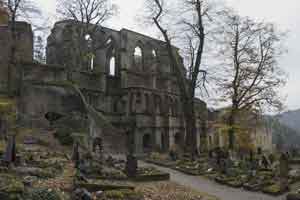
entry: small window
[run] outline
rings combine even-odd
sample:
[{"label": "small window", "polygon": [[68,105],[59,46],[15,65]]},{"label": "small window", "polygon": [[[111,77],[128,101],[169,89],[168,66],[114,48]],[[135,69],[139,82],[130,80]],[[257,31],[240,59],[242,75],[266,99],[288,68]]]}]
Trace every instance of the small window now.
[{"label": "small window", "polygon": [[115,76],[116,72],[116,68],[115,57],[111,57],[110,62],[109,71],[109,75],[114,76]]}]

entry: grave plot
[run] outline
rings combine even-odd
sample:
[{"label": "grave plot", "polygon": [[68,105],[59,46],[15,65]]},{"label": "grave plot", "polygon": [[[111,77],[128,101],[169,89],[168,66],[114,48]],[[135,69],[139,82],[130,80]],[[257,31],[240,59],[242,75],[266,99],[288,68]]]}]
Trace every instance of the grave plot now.
[{"label": "grave plot", "polygon": [[274,159],[274,155],[256,155],[250,156],[244,160],[234,159],[231,158],[225,154],[220,154],[222,155],[213,157],[202,155],[199,159],[191,160],[184,156],[176,156],[176,160],[172,154],[168,155],[162,155],[158,153],[152,153],[144,160],[147,162],[176,170],[188,175],[203,176],[220,184],[223,184],[235,188],[242,188],[251,191],[264,193],[275,196],[283,194],[289,191],[293,184],[299,183],[298,170],[292,169],[289,163],[295,163],[295,161],[291,161],[286,154],[277,154]]}]

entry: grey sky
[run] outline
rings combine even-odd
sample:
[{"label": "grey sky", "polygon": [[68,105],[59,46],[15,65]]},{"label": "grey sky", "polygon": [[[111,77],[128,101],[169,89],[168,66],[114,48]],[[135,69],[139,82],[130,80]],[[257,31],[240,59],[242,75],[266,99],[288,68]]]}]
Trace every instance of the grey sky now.
[{"label": "grey sky", "polygon": [[[286,104],[289,109],[296,109],[300,108],[300,83],[300,67],[296,66],[300,55],[300,38],[296,38],[300,33],[300,26],[296,26],[300,23],[300,16],[298,12],[300,9],[300,0],[287,0],[283,1],[275,0],[223,0],[230,6],[237,10],[240,14],[276,23],[281,29],[289,31],[288,35],[289,37],[286,43],[287,45],[288,53],[280,59],[280,63],[283,69],[289,73],[289,79],[287,85],[282,91],[282,95],[287,95]],[[145,34],[149,34],[150,30],[145,30],[145,27],[140,26],[136,19],[136,15],[139,14],[143,4],[143,0],[113,0],[120,7],[118,16],[108,23],[107,26],[117,29],[126,28],[134,30]],[[34,0],[41,6],[43,10],[55,16],[55,0]]]}]

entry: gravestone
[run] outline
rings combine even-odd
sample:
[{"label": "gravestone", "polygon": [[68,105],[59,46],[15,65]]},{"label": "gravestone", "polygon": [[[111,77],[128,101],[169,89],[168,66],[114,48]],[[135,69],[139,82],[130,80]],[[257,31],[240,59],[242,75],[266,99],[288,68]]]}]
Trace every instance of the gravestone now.
[{"label": "gravestone", "polygon": [[172,161],[176,161],[178,158],[178,154],[177,156],[176,150],[175,152],[172,148],[169,153],[169,155]]},{"label": "gravestone", "polygon": [[103,144],[102,138],[95,138],[93,142],[93,147],[92,151],[95,153],[97,161],[99,162],[97,163],[103,164],[104,161]]},{"label": "gravestone", "polygon": [[79,142],[77,141],[75,141],[73,145],[72,156],[71,160],[72,158],[72,160],[75,164],[75,168],[78,168],[80,163],[80,159],[79,146]]},{"label": "gravestone", "polygon": [[138,166],[138,162],[136,157],[132,155],[128,155],[127,157],[126,166],[126,173],[128,177],[136,177],[137,173]]},{"label": "gravestone", "polygon": [[7,143],[6,150],[3,156],[3,161],[7,163],[8,164],[14,163],[16,160],[16,146],[15,135],[12,135],[11,137],[10,135]]},{"label": "gravestone", "polygon": [[221,173],[226,174],[227,170],[226,161],[225,159],[221,159],[219,168]]},{"label": "gravestone", "polygon": [[286,191],[288,188],[288,179],[289,169],[288,158],[286,154],[282,153],[280,159],[279,169],[280,175],[280,185],[281,191]]}]

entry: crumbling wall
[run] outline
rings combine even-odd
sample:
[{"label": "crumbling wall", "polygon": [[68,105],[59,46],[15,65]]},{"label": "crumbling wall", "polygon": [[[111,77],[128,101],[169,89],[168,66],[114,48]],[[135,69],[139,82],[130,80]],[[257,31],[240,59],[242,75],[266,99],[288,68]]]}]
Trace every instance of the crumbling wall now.
[{"label": "crumbling wall", "polygon": [[7,70],[9,66],[8,65],[9,61],[9,57],[10,39],[10,33],[7,25],[1,25],[0,28],[0,69],[0,92],[3,93],[7,90],[7,80],[8,74]]},{"label": "crumbling wall", "polygon": [[10,60],[12,44],[12,39],[9,24],[0,25],[0,83],[0,93],[6,93],[7,91],[8,74],[8,70],[10,70],[10,77],[12,88],[10,88],[14,91],[18,90],[19,85],[18,83],[20,79],[19,72],[16,66],[19,65],[23,62],[33,62],[33,35],[31,25],[25,22],[16,22],[16,30],[17,34],[16,47],[16,53],[14,62],[18,64],[16,65],[11,65],[9,64]]},{"label": "crumbling wall", "polygon": [[[105,116],[114,126],[124,130],[128,128],[125,122],[129,115],[135,118],[135,130],[133,131],[135,143],[135,153],[144,153],[149,150],[167,150],[173,145],[178,142],[175,138],[179,138],[183,141],[185,137],[185,127],[181,104],[180,92],[178,86],[176,76],[171,66],[164,42],[152,38],[126,29],[118,31],[102,27],[94,34],[93,41],[95,46],[102,46],[94,52],[94,65],[91,69],[89,63],[84,63],[84,65],[79,65],[78,51],[76,51],[76,45],[78,48],[78,30],[79,24],[69,20],[56,23],[51,34],[48,38],[47,53],[47,63],[53,65],[59,65],[64,67],[67,74],[67,80],[76,83],[83,94],[87,102],[97,110],[101,111]],[[201,112],[206,109],[205,103],[201,101],[197,101],[197,105],[199,104],[197,112],[197,125],[198,137],[197,139],[200,146],[200,133],[204,131],[203,121],[205,117]],[[94,132],[101,134],[104,131],[93,128]],[[182,62],[182,71],[185,73],[184,67]],[[115,65],[112,67],[112,58]],[[179,54],[176,55],[182,60]],[[87,48],[85,53],[89,53]],[[85,44],[81,45],[85,48]],[[183,146],[183,142],[179,144]]]}]

